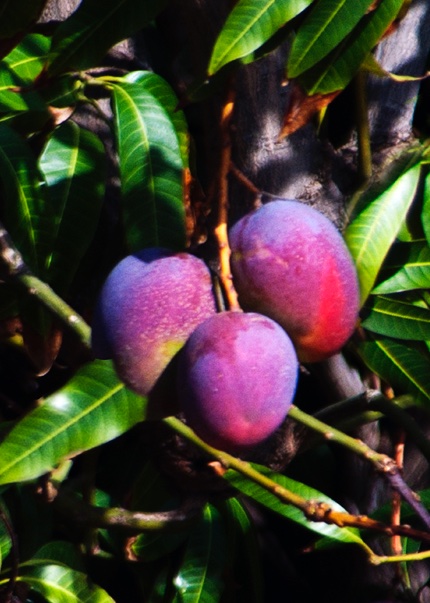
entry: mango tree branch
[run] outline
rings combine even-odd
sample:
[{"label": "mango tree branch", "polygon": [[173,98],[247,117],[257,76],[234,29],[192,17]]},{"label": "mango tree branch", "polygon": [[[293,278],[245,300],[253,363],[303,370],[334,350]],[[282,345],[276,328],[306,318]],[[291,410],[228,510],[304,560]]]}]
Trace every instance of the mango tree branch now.
[{"label": "mango tree branch", "polygon": [[117,528],[127,532],[149,532],[172,531],[185,528],[199,517],[205,501],[195,498],[184,501],[183,505],[177,509],[169,511],[149,513],[131,511],[120,507],[116,508],[99,507],[86,502],[71,493],[60,490],[52,502],[53,509],[67,520],[86,527],[111,528]]},{"label": "mango tree branch", "polygon": [[218,245],[218,251],[220,267],[220,280],[227,299],[228,306],[230,310],[240,310],[236,292],[233,285],[230,264],[230,254],[231,252],[228,240],[228,174],[230,170],[231,162],[231,144],[230,127],[234,108],[235,92],[234,88],[230,87],[228,91],[226,100],[221,111],[221,121],[220,125],[221,135],[221,154],[218,181],[218,215],[217,224],[214,230],[214,235]]},{"label": "mango tree branch", "polygon": [[302,411],[293,405],[289,412],[289,416],[298,422],[323,435],[325,439],[341,445],[354,452],[366,460],[372,463],[376,470],[384,476],[394,490],[399,492],[402,497],[411,507],[424,524],[427,529],[430,529],[430,515],[417,496],[409,487],[405,482],[395,461],[387,455],[379,453],[375,451],[362,441],[352,437]]},{"label": "mango tree branch", "polygon": [[3,225],[0,222],[0,274],[3,279],[12,281],[25,290],[27,294],[34,297],[49,310],[69,329],[75,333],[83,345],[90,349],[91,343],[91,329],[81,316],[53,291],[51,287],[42,281],[29,270],[22,257]]},{"label": "mango tree branch", "polygon": [[[397,534],[406,536],[430,543],[430,533],[414,529],[406,525],[391,526],[362,515],[358,516],[343,512],[335,511],[326,503],[313,500],[308,500],[280,485],[254,468],[250,464],[227,453],[209,446],[202,440],[186,425],[180,420],[175,417],[168,417],[163,420],[171,429],[191,442],[205,452],[210,457],[216,460],[221,466],[221,470],[216,471],[222,476],[225,469],[232,469],[248,478],[275,496],[282,502],[299,508],[310,521],[318,521],[343,527],[354,527],[378,532],[390,537]],[[371,562],[377,564],[378,556],[363,542],[359,544],[365,550]],[[384,558],[384,563],[389,558]]]}]

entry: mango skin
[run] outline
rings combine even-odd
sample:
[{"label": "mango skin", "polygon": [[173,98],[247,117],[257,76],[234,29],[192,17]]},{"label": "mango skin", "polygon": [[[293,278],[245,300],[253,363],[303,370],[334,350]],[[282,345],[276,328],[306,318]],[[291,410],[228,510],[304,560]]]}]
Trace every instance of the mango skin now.
[{"label": "mango skin", "polygon": [[240,305],[245,309],[265,314],[282,325],[295,344],[299,359],[303,362],[321,361],[340,351],[352,334],[357,321],[359,308],[359,286],[355,266],[343,238],[329,219],[316,210],[297,201],[277,200],[270,202],[239,220],[230,231],[231,263],[234,284],[238,293]]},{"label": "mango skin", "polygon": [[187,422],[198,435],[210,445],[228,452],[237,453],[248,449],[265,440],[278,428],[285,418],[291,405],[296,387],[298,372],[298,363],[293,344],[283,329],[272,320],[260,314],[224,311],[206,320],[193,332],[179,356],[177,386],[179,402]]},{"label": "mango skin", "polygon": [[166,368],[197,325],[216,312],[210,273],[203,261],[187,253],[174,253],[161,248],[149,248],[125,258],[116,265],[103,285],[96,307],[92,330],[92,348],[95,356],[101,358],[112,358],[118,375],[130,389],[145,397],[150,393]]}]

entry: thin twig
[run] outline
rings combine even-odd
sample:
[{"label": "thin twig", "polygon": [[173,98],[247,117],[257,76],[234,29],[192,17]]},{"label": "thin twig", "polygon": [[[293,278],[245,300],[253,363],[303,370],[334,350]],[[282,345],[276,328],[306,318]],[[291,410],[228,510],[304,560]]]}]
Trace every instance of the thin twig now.
[{"label": "thin twig", "polygon": [[228,174],[230,169],[231,157],[231,145],[230,126],[234,108],[235,91],[232,86],[228,89],[227,98],[222,108],[220,128],[222,141],[218,183],[218,217],[217,224],[214,230],[214,235],[218,245],[220,269],[219,277],[225,293],[228,304],[230,310],[240,310],[236,291],[233,285],[230,264],[230,258],[231,252],[228,240]]},{"label": "thin twig", "polygon": [[82,317],[51,289],[52,288],[33,274],[30,271],[8,233],[0,222],[0,260],[1,274],[3,278],[9,279],[17,284],[54,314],[65,326],[76,334],[79,339],[87,348],[91,348],[91,329]]},{"label": "thin twig", "polygon": [[314,417],[302,411],[293,405],[289,412],[289,416],[298,422],[323,435],[325,439],[341,445],[352,451],[366,460],[372,463],[375,469],[384,476],[394,490],[399,492],[402,497],[411,507],[429,531],[430,529],[430,515],[421,502],[418,497],[409,487],[404,480],[394,460],[387,455],[375,451],[362,441],[352,437],[320,421]]},{"label": "thin twig", "polygon": [[205,501],[195,498],[185,501],[180,508],[169,511],[150,513],[136,512],[120,508],[113,508],[99,507],[85,502],[74,494],[60,490],[52,503],[54,510],[59,513],[70,521],[86,527],[111,528],[117,528],[130,533],[171,531],[184,528],[199,517]]},{"label": "thin twig", "polygon": [[[358,516],[334,510],[326,503],[313,500],[308,500],[293,492],[279,485],[267,476],[262,474],[248,463],[229,454],[211,447],[202,440],[186,425],[175,417],[168,417],[163,420],[166,425],[208,454],[209,457],[216,459],[223,469],[232,469],[245,476],[275,496],[283,503],[292,505],[300,509],[308,520],[332,524],[342,527],[355,527],[378,532],[390,537],[394,534],[399,534],[430,543],[430,533],[413,529],[408,525],[390,526],[363,515]],[[363,542],[358,543],[367,553],[373,564],[379,557]],[[223,471],[218,471],[219,475],[223,476]]]}]

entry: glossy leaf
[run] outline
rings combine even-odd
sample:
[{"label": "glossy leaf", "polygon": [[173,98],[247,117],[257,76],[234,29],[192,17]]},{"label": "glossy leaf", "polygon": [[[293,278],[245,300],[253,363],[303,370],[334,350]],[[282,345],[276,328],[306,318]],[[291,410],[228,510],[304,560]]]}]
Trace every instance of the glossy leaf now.
[{"label": "glossy leaf", "polygon": [[369,368],[392,386],[396,393],[410,393],[416,397],[418,402],[426,401],[427,405],[430,398],[430,356],[416,348],[389,338],[385,338],[381,337],[373,337],[359,345],[357,349],[364,362]]},{"label": "glossy leaf", "polygon": [[4,125],[0,125],[0,182],[3,194],[5,224],[15,244],[32,270],[40,277],[44,278],[46,260],[51,243],[51,224],[48,207],[41,190],[39,174],[34,156],[26,142],[16,132]]},{"label": "glossy leaf", "polygon": [[129,391],[119,380],[109,361],[96,361],[85,366],[62,388],[53,394],[16,424],[0,445],[0,484],[33,479],[49,471],[66,458],[96,447],[117,437],[145,418],[146,400]]},{"label": "glossy leaf", "polygon": [[21,567],[29,567],[42,564],[47,565],[53,564],[66,566],[70,569],[80,571],[84,571],[84,564],[82,559],[78,552],[79,549],[71,542],[60,540],[51,540],[39,548],[29,561],[21,564]]},{"label": "glossy leaf", "polygon": [[68,120],[56,129],[46,145],[40,158],[39,166],[44,175],[47,186],[47,195],[52,211],[52,250],[48,258],[48,280],[58,293],[65,294],[70,285],[82,259],[92,240],[96,230],[104,194],[106,174],[106,164],[104,147],[96,135]]},{"label": "glossy leaf", "polygon": [[361,302],[365,301],[373,287],[382,264],[403,222],[415,196],[420,172],[420,165],[417,164],[402,175],[385,191],[361,212],[357,216],[349,225],[345,232],[345,239],[356,265],[361,291]]},{"label": "glossy leaf", "polygon": [[322,59],[342,41],[355,27],[371,5],[373,0],[321,0],[316,3],[300,26],[293,42],[289,56],[287,71],[290,78],[296,77],[314,65]]},{"label": "glossy leaf", "polygon": [[220,599],[224,587],[222,573],[224,568],[226,551],[222,522],[216,509],[210,505],[206,505],[203,518],[191,531],[181,566],[173,581],[178,592],[180,603],[217,603]]},{"label": "glossy leaf", "polygon": [[28,34],[0,63],[0,90],[13,86],[24,86],[32,83],[42,70],[50,47],[50,39],[40,34]]},{"label": "glossy leaf", "polygon": [[189,138],[188,127],[183,110],[178,110],[178,98],[168,83],[162,78],[153,72],[147,71],[135,71],[128,74],[124,77],[124,81],[132,83],[142,83],[146,90],[156,98],[159,103],[167,112],[178,137],[182,160],[184,169],[189,166]]},{"label": "glossy leaf", "polygon": [[428,243],[418,242],[410,244],[410,250],[408,255],[402,263],[396,266],[389,264],[386,268],[397,268],[396,272],[373,289],[372,293],[377,294],[384,294],[393,293],[418,289],[426,289],[430,288],[430,249]]},{"label": "glossy leaf", "polygon": [[[256,483],[250,480],[233,470],[228,470],[223,477],[234,487],[242,493],[250,497],[269,509],[314,532],[340,542],[361,544],[362,541],[357,530],[352,528],[342,528],[322,522],[316,522],[308,520],[300,509],[282,502],[273,494]],[[340,505],[322,493],[306,485],[269,470],[263,466],[253,465],[257,470],[281,486],[299,495],[308,500],[314,500],[327,503],[333,509],[339,511],[345,511]]]},{"label": "glossy leaf", "polygon": [[105,590],[97,586],[91,582],[86,574],[74,570],[62,565],[52,564],[44,564],[25,569],[24,573],[18,577],[18,580],[24,582],[34,591],[40,594],[50,603],[116,603]]},{"label": "glossy leaf", "polygon": [[379,41],[387,29],[396,17],[405,0],[385,0],[377,5],[375,10],[365,15],[350,35],[325,58],[298,77],[299,83],[309,95],[318,94],[328,94],[345,88],[357,72],[369,53]]},{"label": "glossy leaf", "polygon": [[313,0],[265,0],[257,2],[253,0],[239,0],[229,15],[216,41],[209,64],[208,73],[212,75],[229,62],[246,56],[261,46],[284,25],[299,14],[311,4]]},{"label": "glossy leaf", "polygon": [[52,46],[48,66],[48,73],[52,75],[66,72],[72,70],[84,70],[93,66],[99,62],[113,45],[131,36],[153,20],[166,4],[166,0],[146,0],[140,3],[133,0],[105,0],[102,5],[98,0],[82,0],[76,11],[58,27],[53,37]]},{"label": "glossy leaf", "polygon": [[395,338],[400,339],[430,341],[430,310],[411,304],[381,296],[374,296],[364,308],[368,313],[362,323],[363,327],[373,332]]},{"label": "glossy leaf", "polygon": [[126,236],[130,250],[134,251],[151,246],[162,246],[174,249],[182,249],[185,243],[185,216],[183,200],[182,171],[182,159],[178,137],[168,111],[151,91],[146,89],[145,80],[140,82],[119,84],[113,87],[113,100],[116,124],[123,202],[123,212]]}]

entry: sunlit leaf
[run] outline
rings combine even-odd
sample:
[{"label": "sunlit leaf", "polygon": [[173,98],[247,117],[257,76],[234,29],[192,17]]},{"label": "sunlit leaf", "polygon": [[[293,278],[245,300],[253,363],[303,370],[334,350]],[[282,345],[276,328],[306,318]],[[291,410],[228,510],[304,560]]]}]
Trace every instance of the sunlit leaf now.
[{"label": "sunlit leaf", "polygon": [[179,595],[179,600],[183,603],[215,603],[219,601],[224,586],[222,573],[224,568],[226,551],[222,522],[216,509],[210,505],[206,505],[203,518],[191,531],[181,566],[174,578],[174,583]]},{"label": "sunlit leaf", "polygon": [[41,190],[39,174],[34,156],[25,140],[5,125],[0,125],[0,180],[3,196],[5,224],[15,244],[32,270],[42,278],[44,275],[46,260],[51,241],[51,223],[48,208]]},{"label": "sunlit leaf", "polygon": [[393,339],[381,337],[371,337],[368,341],[360,344],[357,349],[360,355],[367,366],[400,393],[410,393],[417,397],[417,402],[427,402],[430,398],[430,355],[405,343],[401,343]]},{"label": "sunlit leaf", "polygon": [[239,0],[229,15],[218,37],[213,50],[208,69],[208,74],[212,75],[222,67],[232,61],[244,57],[261,46],[279,29],[309,6],[313,0],[265,0],[257,2],[253,0]]},{"label": "sunlit leaf", "polygon": [[34,591],[40,594],[50,603],[116,603],[105,590],[93,584],[85,573],[79,572],[64,566],[55,564],[48,564],[44,565],[36,565],[30,568],[25,568],[23,574],[18,577],[18,580],[24,582]]},{"label": "sunlit leaf", "polygon": [[371,298],[364,308],[366,312],[366,317],[362,324],[363,327],[373,332],[399,339],[418,340],[430,340],[430,310],[408,303],[381,296],[376,296]]},{"label": "sunlit leaf", "polygon": [[31,84],[40,73],[44,65],[50,46],[50,39],[40,34],[28,34],[0,63],[0,90],[13,86],[23,86]]},{"label": "sunlit leaf", "polygon": [[72,70],[83,70],[93,66],[98,63],[113,45],[131,36],[151,22],[154,17],[164,8],[167,0],[146,0],[140,3],[133,0],[105,0],[102,5],[98,0],[82,0],[74,13],[58,27],[54,34],[48,67],[49,74],[53,75]]},{"label": "sunlit leaf", "polygon": [[47,184],[47,196],[52,212],[52,250],[48,258],[48,280],[58,293],[63,294],[67,291],[96,230],[104,194],[106,174],[106,164],[104,147],[96,135],[68,120],[54,131],[42,153],[39,164]]},{"label": "sunlit leaf", "polygon": [[126,236],[131,251],[136,251],[145,247],[162,246],[174,249],[182,249],[185,243],[185,216],[183,200],[182,168],[183,166],[179,140],[168,111],[145,85],[145,80],[134,83],[117,84],[113,88],[113,100],[116,124],[123,202],[123,212]]},{"label": "sunlit leaf", "polygon": [[[362,543],[359,533],[355,528],[341,528],[337,526],[308,520],[300,509],[282,502],[273,494],[258,484],[250,480],[233,470],[229,470],[223,475],[228,482],[242,493],[250,497],[269,509],[310,530],[319,534],[344,543]],[[334,511],[346,512],[339,504],[320,492],[306,485],[269,470],[265,467],[254,465],[257,470],[268,477],[276,483],[308,500],[313,500],[327,503]]]},{"label": "sunlit leaf", "polygon": [[396,17],[405,0],[384,0],[371,12],[364,16],[349,36],[326,57],[321,61],[300,75],[297,79],[308,94],[325,94],[344,89],[357,72],[363,62]]},{"label": "sunlit leaf", "polygon": [[374,0],[319,0],[300,26],[293,42],[289,57],[287,70],[289,78],[294,78],[317,63],[336,47],[357,24]]},{"label": "sunlit leaf", "polygon": [[356,218],[350,223],[345,232],[345,239],[356,265],[359,279],[361,294],[361,301],[364,302],[373,287],[382,264],[403,222],[415,196],[420,173],[420,165],[417,164],[402,175],[390,187],[358,214]]},{"label": "sunlit leaf", "polygon": [[96,361],[85,366],[62,388],[53,394],[16,424],[0,445],[0,484],[33,479],[52,469],[64,459],[100,445],[117,437],[145,418],[146,399],[131,392],[120,382],[110,362],[106,361]]},{"label": "sunlit leaf", "polygon": [[129,73],[124,77],[124,81],[132,83],[141,82],[148,93],[152,94],[162,107],[166,110],[173,125],[179,140],[183,167],[188,167],[189,163],[189,138],[188,127],[183,110],[178,110],[178,98],[168,83],[162,78],[153,72],[147,71],[135,71]]},{"label": "sunlit leaf", "polygon": [[419,242],[414,242],[409,247],[409,253],[402,263],[395,265],[389,262],[387,268],[392,270],[397,268],[396,272],[373,289],[372,293],[377,294],[383,294],[414,290],[415,289],[426,289],[430,288],[430,249],[427,243]]}]

